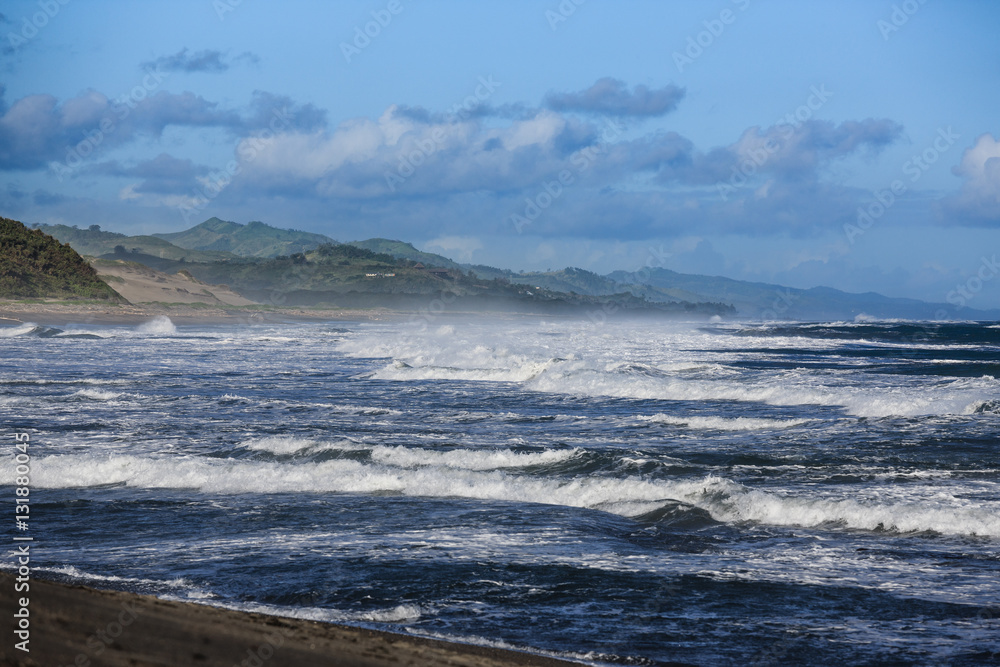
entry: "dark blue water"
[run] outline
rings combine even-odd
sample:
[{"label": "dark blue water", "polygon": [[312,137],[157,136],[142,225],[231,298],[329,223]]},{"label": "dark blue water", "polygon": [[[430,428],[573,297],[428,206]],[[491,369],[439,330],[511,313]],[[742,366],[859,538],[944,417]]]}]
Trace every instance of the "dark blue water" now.
[{"label": "dark blue water", "polygon": [[10,442],[0,453],[0,482],[14,484],[13,432],[31,433],[35,575],[236,608],[519,648],[597,663],[628,664],[996,664],[1000,654],[1000,327],[978,323],[838,323],[818,325],[589,325],[567,321],[477,321],[415,327],[405,322],[206,327],[85,328],[97,338],[56,336],[28,327],[0,329],[0,414]]}]

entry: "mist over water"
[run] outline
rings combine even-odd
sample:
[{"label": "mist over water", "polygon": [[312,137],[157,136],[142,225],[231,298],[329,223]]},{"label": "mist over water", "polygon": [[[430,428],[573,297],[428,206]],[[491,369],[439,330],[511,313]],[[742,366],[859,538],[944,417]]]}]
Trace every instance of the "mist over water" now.
[{"label": "mist over water", "polygon": [[[9,427],[32,434],[38,558],[45,576],[243,609],[525,648],[604,663],[786,664],[803,663],[980,664],[1000,652],[1000,445],[1000,336],[994,324],[885,322],[761,325],[498,320],[483,318],[418,329],[405,323],[278,325],[239,328],[175,326],[168,320],[131,328],[91,327],[92,338],[41,337],[30,327],[1,329],[0,412]],[[0,484],[13,485],[13,452],[0,454]]]}]

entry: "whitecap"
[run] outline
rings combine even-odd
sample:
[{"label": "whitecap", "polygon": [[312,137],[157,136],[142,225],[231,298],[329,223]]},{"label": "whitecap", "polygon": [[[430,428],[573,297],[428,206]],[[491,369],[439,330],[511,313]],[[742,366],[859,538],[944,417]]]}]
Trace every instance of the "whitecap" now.
[{"label": "whitecap", "polygon": [[159,335],[167,335],[176,333],[176,328],[170,318],[166,316],[160,315],[149,321],[142,324],[137,327],[137,331],[141,333]]},{"label": "whitecap", "polygon": [[[374,494],[390,493],[419,497],[448,497],[534,503],[599,509],[626,516],[636,516],[656,510],[666,502],[682,502],[705,510],[717,521],[873,530],[918,531],[1000,537],[1000,508],[995,501],[970,502],[959,488],[952,496],[934,487],[921,498],[909,484],[905,495],[893,499],[891,486],[884,492],[873,488],[871,498],[819,497],[809,490],[796,495],[754,489],[715,475],[685,480],[652,480],[634,477],[618,478],[592,477],[542,478],[493,469],[486,471],[435,465],[412,468],[342,459],[305,463],[289,463],[191,457],[103,456],[88,454],[39,457],[33,482],[39,488],[69,488],[119,484],[142,488],[190,488],[206,493],[331,493]],[[13,456],[0,459],[0,483],[13,484]]]},{"label": "whitecap", "polygon": [[661,414],[647,416],[638,416],[639,420],[665,424],[681,426],[694,429],[708,430],[737,431],[775,429],[791,428],[808,423],[813,420],[807,419],[776,419],[743,417],[731,418],[690,416],[692,417],[680,417]]},{"label": "whitecap", "polygon": [[86,388],[77,391],[70,395],[71,398],[75,398],[88,399],[98,401],[109,401],[120,397],[122,395],[116,392]]}]

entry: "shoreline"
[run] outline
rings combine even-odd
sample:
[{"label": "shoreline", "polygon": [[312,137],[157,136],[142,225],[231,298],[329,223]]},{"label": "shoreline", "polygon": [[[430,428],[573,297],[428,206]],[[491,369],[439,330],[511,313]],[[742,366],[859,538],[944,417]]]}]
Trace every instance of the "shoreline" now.
[{"label": "shoreline", "polygon": [[164,600],[157,597],[31,578],[28,593],[14,593],[14,574],[0,571],[0,612],[11,621],[18,608],[14,597],[29,597],[30,627],[29,654],[15,649],[16,635],[9,632],[0,647],[0,665],[44,666],[137,665],[275,665],[363,667],[436,667],[443,664],[459,667],[567,667],[584,663],[513,650],[450,642],[391,632],[226,609],[197,603]]},{"label": "shoreline", "polygon": [[[247,326],[300,322],[327,322],[336,321],[367,322],[384,321],[411,322],[420,327],[436,326],[456,320],[488,318],[494,320],[545,320],[577,321],[586,326],[599,326],[604,320],[589,320],[584,313],[554,312],[550,313],[495,310],[451,310],[437,311],[398,309],[386,307],[360,308],[263,307],[171,304],[112,304],[93,302],[68,303],[64,301],[40,302],[0,300],[0,328],[28,323],[64,328],[84,326],[137,326],[161,316],[167,317],[176,325],[224,325]],[[671,323],[702,323],[703,319],[689,320],[665,317],[659,321]]]},{"label": "shoreline", "polygon": [[224,324],[249,325],[288,321],[375,321],[404,317],[409,313],[378,308],[368,309],[337,309],[222,307],[215,306],[197,307],[182,305],[115,305],[91,302],[78,303],[0,301],[0,326],[32,323],[49,326],[96,325],[104,326],[125,325],[139,325],[160,316],[167,316],[176,324]]}]

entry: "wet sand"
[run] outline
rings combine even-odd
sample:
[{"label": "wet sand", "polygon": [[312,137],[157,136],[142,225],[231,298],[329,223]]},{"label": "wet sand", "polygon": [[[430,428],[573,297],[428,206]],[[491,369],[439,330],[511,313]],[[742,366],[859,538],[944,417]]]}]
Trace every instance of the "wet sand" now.
[{"label": "wet sand", "polygon": [[29,598],[29,653],[14,648],[19,639],[8,628],[0,645],[0,664],[48,667],[71,665],[147,666],[214,665],[258,667],[270,666],[407,667],[490,667],[513,666],[554,667],[582,664],[516,651],[453,643],[352,627],[227,610],[193,603],[169,601],[148,596],[31,579],[29,593],[14,593],[14,575],[0,572],[0,611],[10,629],[17,609],[14,596]]}]

